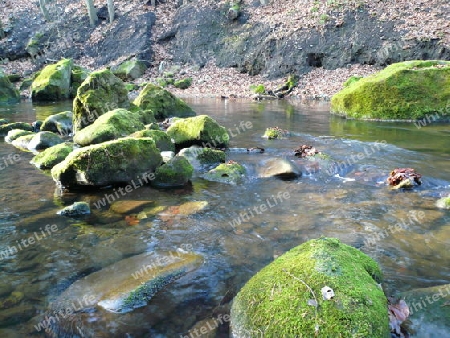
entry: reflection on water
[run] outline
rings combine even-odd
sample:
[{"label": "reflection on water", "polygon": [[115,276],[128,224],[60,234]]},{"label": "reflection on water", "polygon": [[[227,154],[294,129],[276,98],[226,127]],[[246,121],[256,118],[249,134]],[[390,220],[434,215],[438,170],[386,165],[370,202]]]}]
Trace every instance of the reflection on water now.
[{"label": "reflection on water", "polygon": [[[322,235],[340,238],[343,242],[360,248],[378,261],[386,274],[386,288],[401,290],[450,282],[449,253],[447,249],[450,243],[450,213],[435,208],[436,199],[450,192],[448,163],[450,139],[448,125],[434,124],[418,129],[414,124],[349,121],[329,115],[327,104],[291,105],[285,102],[242,102],[192,99],[188,101],[199,114],[209,114],[232,131],[243,121],[252,123],[252,127],[231,137],[230,146],[244,148],[260,146],[267,150],[262,154],[228,152],[228,159],[239,160],[252,174],[264,160],[274,157],[290,158],[306,168],[314,167],[297,180],[260,179],[251,175],[243,185],[234,186],[205,181],[196,177],[189,188],[166,191],[143,186],[122,197],[120,201],[145,201],[145,208],[113,213],[107,206],[96,209],[95,205],[109,190],[60,194],[50,176],[42,173],[30,165],[31,154],[21,152],[0,141],[0,158],[17,153],[21,160],[0,172],[0,266],[3,272],[0,287],[0,333],[4,336],[44,336],[34,328],[47,306],[76,280],[120,260],[143,252],[156,250],[167,251],[188,245],[205,257],[205,264],[199,269],[181,278],[162,291],[145,307],[123,315],[102,312],[86,313],[83,325],[89,336],[106,337],[178,337],[198,322],[222,311],[226,314],[228,301],[250,277],[280,254],[305,241]],[[398,166],[414,168],[423,175],[423,186],[413,191],[392,191],[383,182],[390,170]],[[35,107],[28,103],[1,109],[0,116],[30,122],[70,108],[68,104]],[[293,157],[293,150],[302,144],[311,144],[343,165],[338,177],[323,164],[311,164]],[[57,210],[76,201],[90,202],[93,213],[88,219],[76,220],[56,216]],[[293,135],[285,140],[268,140],[261,138],[265,128],[275,126],[289,130]],[[180,213],[180,206],[189,201],[208,201],[206,209],[196,213]],[[411,211],[424,212],[420,222],[410,220],[401,232],[388,231],[390,225],[406,221]],[[47,225],[59,229],[33,244],[28,240]],[[142,213],[146,215],[137,224],[127,222],[126,216]],[[216,336],[227,337],[225,325]],[[9,250],[23,241],[21,250]],[[274,200],[285,192],[289,198]],[[267,205],[263,213],[261,205]]]}]

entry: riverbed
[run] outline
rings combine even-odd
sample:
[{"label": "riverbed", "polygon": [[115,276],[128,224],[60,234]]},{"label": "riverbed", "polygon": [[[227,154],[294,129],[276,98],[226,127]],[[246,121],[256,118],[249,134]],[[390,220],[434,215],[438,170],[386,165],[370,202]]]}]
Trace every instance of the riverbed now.
[{"label": "riverbed", "polygon": [[[286,251],[310,239],[322,236],[335,237],[362,250],[378,262],[385,274],[384,287],[387,293],[450,283],[450,212],[435,207],[436,199],[450,194],[450,125],[431,122],[424,126],[411,123],[353,121],[330,115],[328,103],[285,101],[256,102],[213,99],[185,99],[197,113],[210,115],[229,130],[231,151],[227,151],[227,160],[235,160],[247,168],[248,174],[243,184],[231,185],[207,181],[197,176],[192,179],[192,184],[182,189],[158,190],[145,185],[119,198],[125,200],[151,201],[155,208],[165,208],[166,212],[140,219],[138,224],[127,222],[126,215],[111,214],[106,208],[97,208],[93,205],[113,190],[109,189],[78,192],[61,192],[48,174],[40,171],[28,163],[34,155],[19,150],[0,140],[0,164],[18,154],[0,173],[0,251],[7,252],[0,260],[2,279],[0,283],[0,337],[45,336],[35,328],[50,303],[76,280],[127,257],[150,251],[169,251],[188,247],[205,258],[201,267],[167,286],[144,307],[127,314],[92,314],[84,329],[95,337],[182,337],[195,323],[228,311],[230,300],[252,275]],[[14,106],[0,107],[0,118],[30,122],[71,108],[71,102],[34,106],[29,101]],[[258,178],[257,168],[270,158],[286,158],[307,169],[300,179]],[[422,174],[422,185],[410,191],[394,191],[384,182],[391,170],[398,167],[410,167]],[[319,164],[303,162],[293,156],[293,149],[309,143],[341,165],[337,170],[328,170]],[[56,215],[57,211],[77,201],[87,201],[93,210],[91,217],[77,220]],[[191,201],[207,201],[206,209],[188,215],[177,215],[178,206]],[[276,127],[289,131],[289,136],[280,140],[268,140],[261,137],[267,127]],[[225,320],[217,331],[216,337],[228,337],[228,324]],[[232,151],[234,148],[263,147],[265,152]],[[404,224],[402,231],[391,231],[389,225]],[[10,255],[13,246],[17,249]]]}]

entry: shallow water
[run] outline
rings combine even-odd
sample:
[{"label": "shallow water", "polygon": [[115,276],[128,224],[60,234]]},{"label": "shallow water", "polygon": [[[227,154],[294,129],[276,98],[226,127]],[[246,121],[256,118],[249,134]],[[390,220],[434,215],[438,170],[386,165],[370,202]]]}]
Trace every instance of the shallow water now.
[{"label": "shallow water", "polygon": [[[141,220],[138,225],[128,226],[123,215],[111,213],[105,208],[98,209],[92,206],[112,190],[61,194],[50,177],[28,164],[33,155],[19,151],[0,140],[0,162],[10,154],[20,154],[20,159],[0,171],[0,252],[15,246],[18,252],[1,258],[2,279],[0,283],[0,337],[44,336],[34,328],[49,304],[77,279],[129,256],[152,250],[165,251],[188,246],[205,257],[205,265],[171,284],[155,296],[147,306],[127,314],[89,313],[83,322],[88,337],[177,337],[187,332],[196,322],[227,311],[227,304],[243,284],[261,268],[279,255],[309,239],[321,236],[332,236],[361,249],[379,262],[385,274],[385,289],[401,290],[449,283],[450,212],[436,209],[436,199],[450,193],[450,125],[433,123],[419,129],[412,123],[392,123],[349,121],[330,115],[328,105],[315,103],[257,102],[204,99],[185,100],[200,114],[209,114],[231,131],[230,148],[262,147],[267,150],[263,154],[229,151],[227,157],[245,165],[251,175],[243,185],[234,186],[205,181],[197,177],[192,180],[192,186],[175,190],[157,190],[143,186],[116,200],[138,200],[153,201],[153,207],[169,207],[165,213]],[[255,174],[264,161],[273,157],[289,158],[310,169],[302,178],[288,181],[257,178]],[[30,122],[71,108],[71,102],[55,105],[33,106],[29,103],[0,108],[0,118]],[[392,191],[383,182],[391,170],[397,167],[413,167],[423,175],[423,185],[412,191]],[[302,144],[311,144],[342,164],[338,173],[294,158],[292,150]],[[56,211],[76,201],[89,201],[94,215],[82,221],[57,216]],[[185,216],[176,213],[176,206],[189,201],[208,201],[208,206],[204,211]],[[291,131],[291,136],[283,140],[268,140],[261,138],[265,127],[276,126]],[[402,221],[409,222],[405,230],[393,233],[388,227]],[[36,237],[35,244],[19,247],[20,240]],[[13,291],[21,292],[19,301],[7,301]],[[227,337],[227,325],[222,325],[217,336]],[[258,213],[265,204],[267,211]]]}]

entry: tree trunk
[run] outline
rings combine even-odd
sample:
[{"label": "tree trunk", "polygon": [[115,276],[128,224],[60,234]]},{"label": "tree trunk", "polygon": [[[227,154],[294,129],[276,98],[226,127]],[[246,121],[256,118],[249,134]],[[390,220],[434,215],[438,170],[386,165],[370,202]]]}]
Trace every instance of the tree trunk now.
[{"label": "tree trunk", "polygon": [[114,19],[114,4],[113,0],[108,0],[107,3],[108,3],[108,7],[109,17],[110,23],[112,23]]},{"label": "tree trunk", "polygon": [[93,0],[85,0],[88,11],[89,16],[90,20],[90,25],[94,27],[97,21],[97,16],[95,8],[93,2]]},{"label": "tree trunk", "polygon": [[50,21],[50,16],[48,11],[46,7],[46,1],[44,0],[39,0],[39,3],[41,11],[46,21]]}]

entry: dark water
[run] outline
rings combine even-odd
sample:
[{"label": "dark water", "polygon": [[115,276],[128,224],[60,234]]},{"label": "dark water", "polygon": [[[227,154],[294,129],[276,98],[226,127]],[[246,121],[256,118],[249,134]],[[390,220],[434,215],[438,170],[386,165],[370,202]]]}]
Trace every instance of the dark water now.
[{"label": "dark water", "polygon": [[[385,289],[400,290],[450,283],[450,212],[435,208],[435,200],[450,193],[450,129],[448,124],[430,124],[419,129],[412,123],[386,123],[349,121],[329,115],[327,104],[309,104],[278,102],[242,102],[192,99],[186,101],[200,114],[209,114],[232,132],[230,147],[245,148],[259,146],[267,150],[262,154],[228,152],[228,157],[245,165],[251,175],[244,184],[235,186],[205,181],[198,177],[193,179],[191,187],[171,191],[157,190],[144,186],[120,199],[153,201],[155,208],[169,207],[167,214],[142,219],[138,225],[128,226],[123,216],[93,207],[108,191],[61,194],[50,177],[29,165],[32,154],[19,151],[0,140],[0,164],[10,155],[19,154],[20,158],[0,171],[0,252],[15,245],[17,252],[0,259],[1,274],[0,289],[0,337],[44,336],[34,328],[51,302],[76,280],[126,257],[152,250],[172,250],[188,246],[205,257],[205,265],[173,283],[152,299],[148,306],[124,315],[99,313],[89,315],[83,325],[88,337],[181,337],[196,323],[219,313],[226,313],[228,303],[243,284],[261,268],[277,256],[309,239],[325,235],[339,238],[344,242],[359,248],[379,262],[385,274]],[[311,144],[343,164],[338,177],[331,171],[317,169],[313,164],[300,163],[313,170],[296,180],[262,179],[255,176],[255,168],[271,157],[293,158],[292,151],[301,144]],[[0,108],[0,118],[30,122],[72,107],[69,103],[45,106],[33,106],[29,103]],[[412,191],[392,191],[383,182],[391,170],[397,167],[413,167],[423,175],[423,186]],[[84,220],[75,220],[57,216],[56,211],[76,201],[91,202],[93,216]],[[171,213],[170,208],[191,201],[208,201],[208,206],[204,211],[184,217]],[[276,126],[291,131],[291,136],[284,140],[268,140],[261,138],[265,127]],[[239,224],[235,221],[241,214],[265,203],[268,210],[259,214],[255,212]],[[395,233],[388,231],[390,225],[409,220],[408,228]],[[227,325],[221,325],[217,337],[227,337]],[[20,241],[36,237],[35,243],[19,247]]]}]

